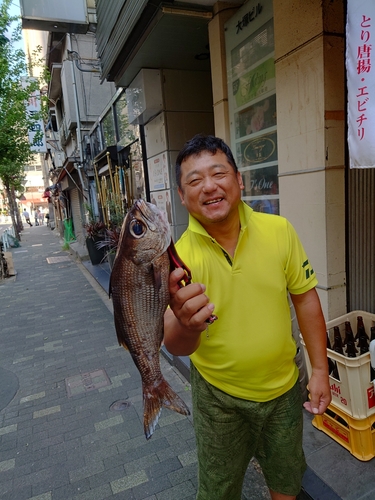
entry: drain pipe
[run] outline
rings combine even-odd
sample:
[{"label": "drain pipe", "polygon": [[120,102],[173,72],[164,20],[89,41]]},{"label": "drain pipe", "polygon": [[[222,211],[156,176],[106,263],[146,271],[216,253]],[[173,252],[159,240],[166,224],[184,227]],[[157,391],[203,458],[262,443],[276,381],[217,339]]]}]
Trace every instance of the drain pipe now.
[{"label": "drain pipe", "polygon": [[[77,133],[77,140],[79,151],[80,159],[80,163],[83,164],[82,140],[81,133],[81,127],[80,118],[79,105],[77,88],[76,84],[75,71],[75,66],[72,60],[72,81],[74,97],[76,113],[77,117],[77,125],[76,129]],[[68,53],[72,51],[71,36],[68,32],[67,37]]]}]

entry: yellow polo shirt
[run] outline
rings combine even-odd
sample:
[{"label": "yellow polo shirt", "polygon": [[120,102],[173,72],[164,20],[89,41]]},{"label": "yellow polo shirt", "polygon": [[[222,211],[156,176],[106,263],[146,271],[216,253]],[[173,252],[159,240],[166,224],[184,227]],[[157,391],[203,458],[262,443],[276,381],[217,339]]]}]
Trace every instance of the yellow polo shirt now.
[{"label": "yellow polo shirt", "polygon": [[294,361],[296,345],[292,335],[288,293],[301,294],[315,287],[317,281],[298,236],[290,223],[284,217],[255,212],[242,201],[239,207],[241,230],[233,261],[223,249],[204,229],[197,220],[190,216],[188,228],[176,244],[177,253],[191,270],[194,282],[204,283],[207,288],[206,293],[215,307],[215,313],[219,319],[201,334],[201,345],[191,356],[191,360],[204,378],[214,386],[233,396],[254,401],[267,401],[282,395],[294,385],[298,377],[298,369]]}]

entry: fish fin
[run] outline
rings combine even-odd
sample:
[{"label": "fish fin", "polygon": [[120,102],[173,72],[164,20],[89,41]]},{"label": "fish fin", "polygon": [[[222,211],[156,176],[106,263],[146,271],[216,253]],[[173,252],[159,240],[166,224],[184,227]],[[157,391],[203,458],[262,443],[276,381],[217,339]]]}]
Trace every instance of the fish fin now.
[{"label": "fish fin", "polygon": [[184,401],[177,395],[166,381],[163,378],[158,385],[143,385],[144,418],[144,430],[146,439],[150,439],[158,422],[161,412],[162,407],[164,407],[184,415],[190,415],[190,411]]}]

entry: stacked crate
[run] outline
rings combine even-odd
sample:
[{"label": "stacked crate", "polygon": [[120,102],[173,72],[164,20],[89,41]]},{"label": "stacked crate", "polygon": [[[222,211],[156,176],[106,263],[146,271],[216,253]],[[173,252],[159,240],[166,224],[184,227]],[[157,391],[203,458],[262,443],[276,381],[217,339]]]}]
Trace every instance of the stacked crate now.
[{"label": "stacked crate", "polygon": [[[321,430],[348,450],[358,459],[364,461],[372,459],[375,455],[375,404],[374,385],[371,381],[374,377],[374,372],[371,368],[369,351],[361,355],[358,349],[357,357],[348,357],[333,350],[334,342],[333,332],[335,327],[339,327],[342,340],[343,342],[345,337],[345,322],[350,322],[353,333],[357,334],[357,318],[362,317],[365,330],[370,340],[371,328],[375,326],[375,315],[362,311],[353,311],[327,323],[327,333],[331,349],[327,347],[327,361],[329,365],[332,401],[324,415],[316,415],[312,422],[315,427]],[[310,378],[312,370],[311,365],[302,336],[301,343],[303,347],[308,375]],[[344,346],[344,354],[347,347]]]}]

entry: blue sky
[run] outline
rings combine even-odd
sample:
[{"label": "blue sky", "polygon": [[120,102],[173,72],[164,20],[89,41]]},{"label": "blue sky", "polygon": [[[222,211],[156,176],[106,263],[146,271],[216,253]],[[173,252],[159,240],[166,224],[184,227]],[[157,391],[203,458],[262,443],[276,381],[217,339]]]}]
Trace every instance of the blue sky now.
[{"label": "blue sky", "polygon": [[13,15],[20,15],[20,11],[19,2],[18,0],[13,0],[12,3],[10,10],[10,14]]},{"label": "blue sky", "polygon": [[[19,0],[13,0],[11,6],[9,10],[9,14],[12,16],[20,16],[20,11]],[[24,45],[23,41],[22,41],[14,45],[17,48],[21,48],[23,51],[24,49]],[[11,35],[11,32],[8,34]]]}]

